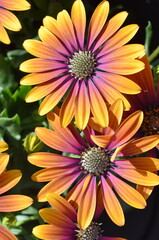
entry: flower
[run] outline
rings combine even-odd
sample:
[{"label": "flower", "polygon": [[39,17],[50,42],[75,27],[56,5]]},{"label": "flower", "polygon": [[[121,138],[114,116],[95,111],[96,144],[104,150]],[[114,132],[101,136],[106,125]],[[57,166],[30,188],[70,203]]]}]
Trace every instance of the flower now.
[{"label": "flower", "polygon": [[0,37],[0,41],[6,44],[10,44],[11,42],[6,30],[5,29],[5,28],[13,31],[18,31],[21,29],[21,25],[18,19],[10,10],[17,11],[27,10],[30,8],[30,4],[25,0],[0,0],[0,33],[1,31]]},{"label": "flower", "polygon": [[40,225],[33,228],[33,234],[37,237],[41,239],[48,240],[56,239],[58,240],[62,239],[83,240],[83,239],[88,240],[88,239],[95,240],[125,240],[124,238],[104,237],[103,238],[102,233],[101,224],[96,222],[96,219],[92,221],[90,225],[85,229],[81,228],[78,223],[78,216],[75,210],[70,203],[60,196],[56,194],[52,193],[47,195],[47,199],[50,204],[54,209],[48,208],[41,209],[39,212],[40,215],[47,224]]},{"label": "flower", "polygon": [[[1,153],[0,156],[0,194],[3,194],[3,196],[0,196],[0,212],[12,212],[21,210],[31,205],[32,204],[32,200],[30,197],[22,195],[15,194],[9,195],[4,195],[5,191],[6,192],[15,186],[20,180],[22,176],[20,170],[12,170],[6,171],[6,167],[9,161],[9,155],[6,153]],[[0,226],[0,236],[1,236],[3,240],[17,240],[17,238],[8,230],[3,226]],[[0,141],[0,152],[2,152],[8,149],[8,145],[4,141]]]},{"label": "flower", "polygon": [[89,121],[90,114],[92,114],[103,127],[107,126],[108,122],[107,118],[108,116],[106,104],[107,100],[111,105],[117,98],[123,99],[125,111],[131,107],[129,103],[122,93],[131,94],[136,94],[140,92],[140,87],[125,76],[138,72],[144,68],[144,64],[135,58],[144,53],[144,47],[139,44],[131,44],[125,45],[136,33],[138,29],[137,24],[131,24],[120,29],[127,16],[127,12],[124,11],[117,14],[106,23],[106,21],[109,11],[109,1],[103,0],[96,8],[91,18],[88,29],[87,37],[85,37],[86,23],[86,15],[84,6],[82,0],[76,0],[73,4],[70,17],[67,11],[63,10],[57,16],[57,20],[47,15],[43,21],[44,26],[40,27],[38,34],[41,41],[37,40],[25,40],[23,46],[28,52],[36,57],[23,62],[20,66],[20,70],[31,73],[22,78],[21,85],[37,85],[26,95],[26,102],[33,102],[44,98],[39,107],[39,114],[44,115],[54,108],[58,103],[62,104],[60,115],[61,126],[66,127],[74,117],[77,125],[79,129],[84,129]]},{"label": "flower", "polygon": [[[131,104],[131,108],[129,112],[126,112],[126,115],[138,110],[142,110],[144,114],[143,122],[136,135],[139,137],[154,135],[159,134],[159,90],[158,92],[159,87],[159,83],[158,81],[158,86],[156,89],[154,82],[153,74],[147,57],[145,54],[140,60],[145,64],[145,68],[139,73],[133,75],[129,77],[134,81],[141,87],[142,91],[137,95],[135,97],[131,95],[127,96],[128,99]],[[147,186],[138,186],[138,190],[144,197],[146,199],[149,197],[153,189],[153,187]],[[148,151],[147,155],[153,157],[158,157],[158,153],[159,145],[158,143],[154,148],[149,151]]]},{"label": "flower", "polygon": [[[159,161],[155,158],[140,156],[134,156],[143,153],[151,149],[159,143],[159,136],[155,135],[137,139],[131,139],[142,124],[143,114],[140,110],[132,114],[121,123],[123,108],[122,100],[118,100],[108,108],[109,118],[109,126],[105,128],[99,129],[99,133],[88,126],[82,131],[83,138],[71,123],[67,128],[61,128],[59,116],[51,111],[47,115],[49,123],[53,130],[42,127],[38,127],[34,130],[40,140],[50,147],[58,151],[65,152],[62,156],[58,153],[41,152],[33,153],[28,156],[28,160],[33,164],[45,168],[31,175],[33,180],[39,182],[49,182],[42,188],[38,194],[38,200],[42,202],[47,200],[46,195],[50,192],[61,194],[69,188],[69,191],[66,197],[68,200],[78,204],[79,206],[78,212],[82,228],[86,228],[92,220],[95,210],[97,195],[97,187],[99,187],[102,194],[101,200],[110,218],[119,226],[124,225],[124,216],[123,211],[114,191],[128,204],[136,208],[144,208],[146,204],[145,200],[140,193],[127,183],[126,181],[141,185],[154,186],[159,184],[159,176],[151,172],[157,170],[159,166]],[[67,156],[65,153],[72,154]]]}]

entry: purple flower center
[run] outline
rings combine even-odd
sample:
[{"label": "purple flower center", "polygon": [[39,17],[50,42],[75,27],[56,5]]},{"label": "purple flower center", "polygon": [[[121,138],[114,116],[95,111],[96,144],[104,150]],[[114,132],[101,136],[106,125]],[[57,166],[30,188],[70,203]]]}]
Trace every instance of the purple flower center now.
[{"label": "purple flower center", "polygon": [[80,79],[78,80],[84,79],[92,75],[94,71],[95,64],[96,64],[93,54],[89,51],[77,51],[79,52],[75,52],[69,60],[69,64],[68,66],[70,70],[69,71],[74,77]]},{"label": "purple flower center", "polygon": [[102,175],[106,172],[108,167],[110,164],[110,156],[108,152],[104,149],[100,147],[93,147],[86,149],[82,154],[80,163],[81,163],[82,168],[87,172],[91,173],[90,174],[98,176],[98,175]]},{"label": "purple flower center", "polygon": [[143,131],[146,136],[151,135],[159,134],[159,109],[152,109],[152,110],[144,112],[144,118],[143,122],[141,126],[141,130]]},{"label": "purple flower center", "polygon": [[92,222],[87,228],[83,230],[79,230],[78,234],[77,235],[77,240],[99,240],[102,235],[101,235],[103,231],[101,229],[100,225],[101,225],[100,223]]}]

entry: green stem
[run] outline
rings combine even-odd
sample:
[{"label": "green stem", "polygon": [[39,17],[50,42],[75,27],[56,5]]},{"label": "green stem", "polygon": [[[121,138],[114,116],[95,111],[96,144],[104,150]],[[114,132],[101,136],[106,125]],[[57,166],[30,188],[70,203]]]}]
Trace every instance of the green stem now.
[{"label": "green stem", "polygon": [[150,55],[149,57],[148,55],[148,59],[150,63],[159,55],[159,45]]}]

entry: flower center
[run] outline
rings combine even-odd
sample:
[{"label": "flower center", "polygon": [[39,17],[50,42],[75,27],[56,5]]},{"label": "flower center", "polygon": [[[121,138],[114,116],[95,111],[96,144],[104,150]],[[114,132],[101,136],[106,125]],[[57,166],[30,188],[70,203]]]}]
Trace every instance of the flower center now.
[{"label": "flower center", "polygon": [[146,134],[144,135],[152,135],[159,134],[159,109],[152,109],[152,110],[145,112],[144,113],[144,118],[143,122],[141,126],[141,130]]},{"label": "flower center", "polygon": [[101,236],[102,232],[101,228],[100,227],[101,224],[95,223],[97,222],[92,222],[87,228],[83,230],[79,230],[78,234],[77,235],[77,240],[99,240]]},{"label": "flower center", "polygon": [[68,66],[69,66],[71,74],[76,78],[83,79],[88,77],[93,73],[95,64],[95,60],[93,54],[91,52],[87,51],[78,51],[80,52],[75,52],[70,59],[70,62]]},{"label": "flower center", "polygon": [[84,152],[82,154],[80,163],[81,163],[82,168],[88,172],[93,175],[102,175],[106,171],[108,166],[109,166],[110,162],[110,156],[108,152],[106,150],[99,147],[91,147],[93,148],[89,148]]}]

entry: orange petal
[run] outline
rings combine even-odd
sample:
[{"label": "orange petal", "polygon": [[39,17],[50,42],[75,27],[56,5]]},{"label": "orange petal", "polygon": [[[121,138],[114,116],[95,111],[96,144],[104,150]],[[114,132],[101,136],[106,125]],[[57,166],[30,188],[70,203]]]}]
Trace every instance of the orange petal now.
[{"label": "orange petal", "polygon": [[50,225],[46,225],[46,224],[44,225],[40,225],[33,228],[33,234],[37,237],[44,240],[54,240],[52,239],[65,240],[69,238],[70,237],[71,239],[71,234],[72,236],[73,234],[72,232],[72,235],[70,230],[70,229],[62,227],[63,226],[59,227],[54,226]]},{"label": "orange petal", "polygon": [[67,200],[60,196],[54,193],[50,193],[48,194],[47,195],[47,199],[50,205],[55,209],[56,209],[63,214],[69,218],[74,222],[78,221],[77,220],[77,216],[76,212],[72,206]]},{"label": "orange petal", "polygon": [[1,24],[6,28],[13,31],[19,31],[21,29],[21,25],[18,19],[14,14],[7,10],[3,8],[0,8]]},{"label": "orange petal", "polygon": [[103,199],[104,206],[109,216],[113,222],[119,226],[123,226],[125,222],[125,220],[124,216],[123,211],[119,202],[116,196],[107,182],[103,176],[101,176],[102,191]]},{"label": "orange petal", "polygon": [[102,33],[102,34],[99,39],[96,43],[95,47],[94,51],[95,50],[103,44],[108,39],[118,30],[125,20],[127,18],[128,14],[126,11],[122,11],[124,12],[121,12],[117,14],[109,20],[103,28]]},{"label": "orange petal", "polygon": [[102,49],[102,51],[97,55],[100,56],[104,54],[109,52],[122,46],[132,39],[138,30],[139,29],[138,25],[134,24],[129,24],[131,25],[128,25],[122,28],[113,35],[114,36],[110,38],[106,43]]},{"label": "orange petal", "polygon": [[74,223],[65,215],[63,214],[59,211],[55,209],[45,208],[41,209],[40,209],[39,213],[41,217],[42,217],[44,221],[52,225],[59,226],[57,227],[63,226],[65,228],[74,229],[75,227]]},{"label": "orange petal", "polygon": [[37,40],[29,39],[30,40],[25,40],[23,44],[23,47],[31,54],[37,57],[43,58],[46,59],[52,59],[57,60],[60,55],[61,54],[59,54],[51,49],[46,45],[42,42]]},{"label": "orange petal", "polygon": [[7,150],[8,148],[8,144],[6,142],[2,141],[0,141],[0,153]]},{"label": "orange petal", "polygon": [[38,111],[39,115],[44,115],[54,108],[59,102],[66,92],[70,86],[73,80],[71,79],[72,80],[68,80],[56,89],[46,97],[45,98],[40,105],[39,109]]},{"label": "orange petal", "polygon": [[79,42],[81,48],[83,49],[85,33],[86,23],[86,17],[85,8],[82,1],[81,0],[77,0],[73,3],[71,11],[71,15],[72,21],[76,31],[77,38]]},{"label": "orange petal", "polygon": [[26,10],[30,9],[31,5],[26,0],[20,1],[22,0],[9,0],[11,1],[6,0],[2,0],[0,4],[1,4],[1,7],[9,9],[9,10],[18,11]]},{"label": "orange petal", "polygon": [[11,42],[9,37],[5,29],[2,25],[1,23],[0,25],[0,34],[1,32],[0,37],[0,41],[6,44],[10,44]]},{"label": "orange petal", "polygon": [[154,148],[159,142],[159,136],[157,135],[151,135],[153,136],[148,136],[132,141],[123,148],[122,151],[121,151],[124,156],[127,156],[140,154],[144,152],[146,152]]},{"label": "orange petal", "polygon": [[144,170],[134,169],[121,169],[114,168],[113,171],[118,174],[122,177],[131,182],[137,184],[145,186],[154,186],[159,185],[159,176],[158,176],[155,174]]},{"label": "orange petal", "polygon": [[[109,72],[116,74],[125,75],[130,75],[138,72],[144,69],[144,65],[143,62],[140,61],[135,59],[130,59],[129,61],[121,59],[117,59],[119,60],[114,60],[109,62],[109,59],[108,62],[103,63],[99,66],[99,70],[100,69],[104,71]],[[137,94],[139,92],[140,88],[139,86],[134,83],[130,81],[131,85],[136,88],[136,86],[138,90]]]},{"label": "orange petal", "polygon": [[95,220],[99,218],[100,217],[102,212],[103,212],[104,208],[103,199],[102,191],[101,184],[100,182],[97,187],[97,199],[96,208],[95,212],[94,217]]},{"label": "orange petal", "polygon": [[110,173],[109,174],[109,179],[110,179],[113,186],[118,195],[128,204],[133,207],[140,209],[142,209],[146,207],[146,202],[145,200],[139,192],[125,182],[116,177]]},{"label": "orange petal", "polygon": [[6,153],[1,153],[0,156],[0,174],[3,172],[8,164],[9,160],[9,155]]},{"label": "orange petal", "polygon": [[101,94],[98,89],[92,82],[93,81],[88,81],[89,95],[91,107],[91,111],[97,122],[103,127],[109,126],[108,125],[109,120],[108,117],[108,113],[106,105],[104,100]]},{"label": "orange petal", "polygon": [[77,125],[79,129],[84,129],[86,126],[88,122],[90,115],[90,103],[88,93],[88,91],[84,81],[82,81],[79,87],[79,89],[78,93],[76,97],[75,106],[75,120]]},{"label": "orange petal", "polygon": [[159,170],[159,162],[157,158],[147,157],[135,157],[137,158],[132,158],[125,160],[119,160],[118,162],[118,166],[122,167],[123,168],[134,168],[142,170],[145,170],[153,172]]},{"label": "orange petal", "polygon": [[2,240],[18,240],[9,230],[2,226],[0,226],[0,236]]},{"label": "orange petal", "polygon": [[46,198],[47,193],[53,193],[53,192],[57,194],[61,194],[62,193],[70,187],[76,179],[80,176],[81,172],[77,172],[79,173],[75,173],[68,175],[64,175],[60,178],[58,178],[45,185],[40,191],[38,194],[38,199],[40,202],[47,201],[47,196]]},{"label": "orange petal", "polygon": [[115,88],[108,84],[107,84],[102,80],[96,77],[94,77],[94,80],[97,85],[99,90],[107,101],[112,105],[117,99],[122,99],[124,107],[124,110],[129,110],[131,106],[130,105],[127,99]]},{"label": "orange petal", "polygon": [[99,147],[106,148],[106,147],[110,141],[110,140],[112,136],[113,135],[91,135],[91,138],[95,144],[99,146]]},{"label": "orange petal", "polygon": [[61,41],[59,41],[57,37],[53,34],[46,28],[42,26],[41,26],[38,32],[39,37],[46,45],[47,46],[55,51],[56,51],[63,54],[67,56],[69,55],[69,53],[67,49],[64,44],[61,43]]},{"label": "orange petal", "polygon": [[33,164],[37,166],[47,168],[56,167],[65,166],[79,162],[79,159],[77,158],[73,158],[57,154],[53,153],[45,152],[36,152],[38,153],[33,153],[28,156],[28,161]]},{"label": "orange petal", "polygon": [[123,76],[112,73],[106,73],[102,72],[98,74],[98,75],[105,83],[110,85],[114,88],[118,90],[120,92],[128,94],[136,94],[141,92],[141,88],[136,83],[129,79]]},{"label": "orange petal", "polygon": [[120,123],[122,119],[123,113],[123,103],[121,99],[117,99],[110,107],[109,110],[109,119],[110,119],[109,123],[109,127],[114,130],[116,130]]},{"label": "orange petal", "polygon": [[143,196],[146,201],[151,194],[154,188],[154,186],[145,186],[137,185],[137,191]]},{"label": "orange petal", "polygon": [[0,196],[0,212],[10,212],[19,211],[28,207],[32,204],[33,201],[32,198],[28,197],[29,196],[19,195],[8,195],[4,196]]},{"label": "orange petal", "polygon": [[79,88],[78,84],[75,84],[72,88],[63,102],[62,106],[60,110],[60,116],[59,114],[60,118],[61,124],[62,127],[66,127],[71,121],[75,113],[74,109],[75,107],[75,100],[77,95],[78,89]]},{"label": "orange petal", "polygon": [[67,11],[66,10],[62,10],[64,11],[59,12],[57,16],[57,21],[60,29],[65,37],[72,46],[77,50],[78,48],[77,42],[75,36],[74,27],[71,19]]},{"label": "orange petal", "polygon": [[22,172],[21,174],[20,170],[8,170],[10,171],[3,172],[0,176],[0,194],[1,194],[9,190],[17,184],[20,180],[22,176]]},{"label": "orange petal", "polygon": [[135,112],[126,118],[118,128],[113,136],[111,140],[111,142],[109,146],[109,149],[113,149],[123,144],[127,141],[132,137],[134,136],[134,135],[137,131],[141,125],[143,120],[143,112],[139,111],[137,111]]},{"label": "orange petal", "polygon": [[88,35],[89,43],[88,48],[90,47],[93,42],[100,32],[104,25],[106,21],[109,11],[109,2],[105,0],[103,0],[96,8],[91,18],[88,31]]},{"label": "orange petal", "polygon": [[86,229],[90,224],[94,216],[96,205],[96,177],[92,176],[91,179],[89,174],[85,181],[83,187],[82,191],[82,195],[78,210],[77,219],[78,224],[81,230],[82,229]]}]

